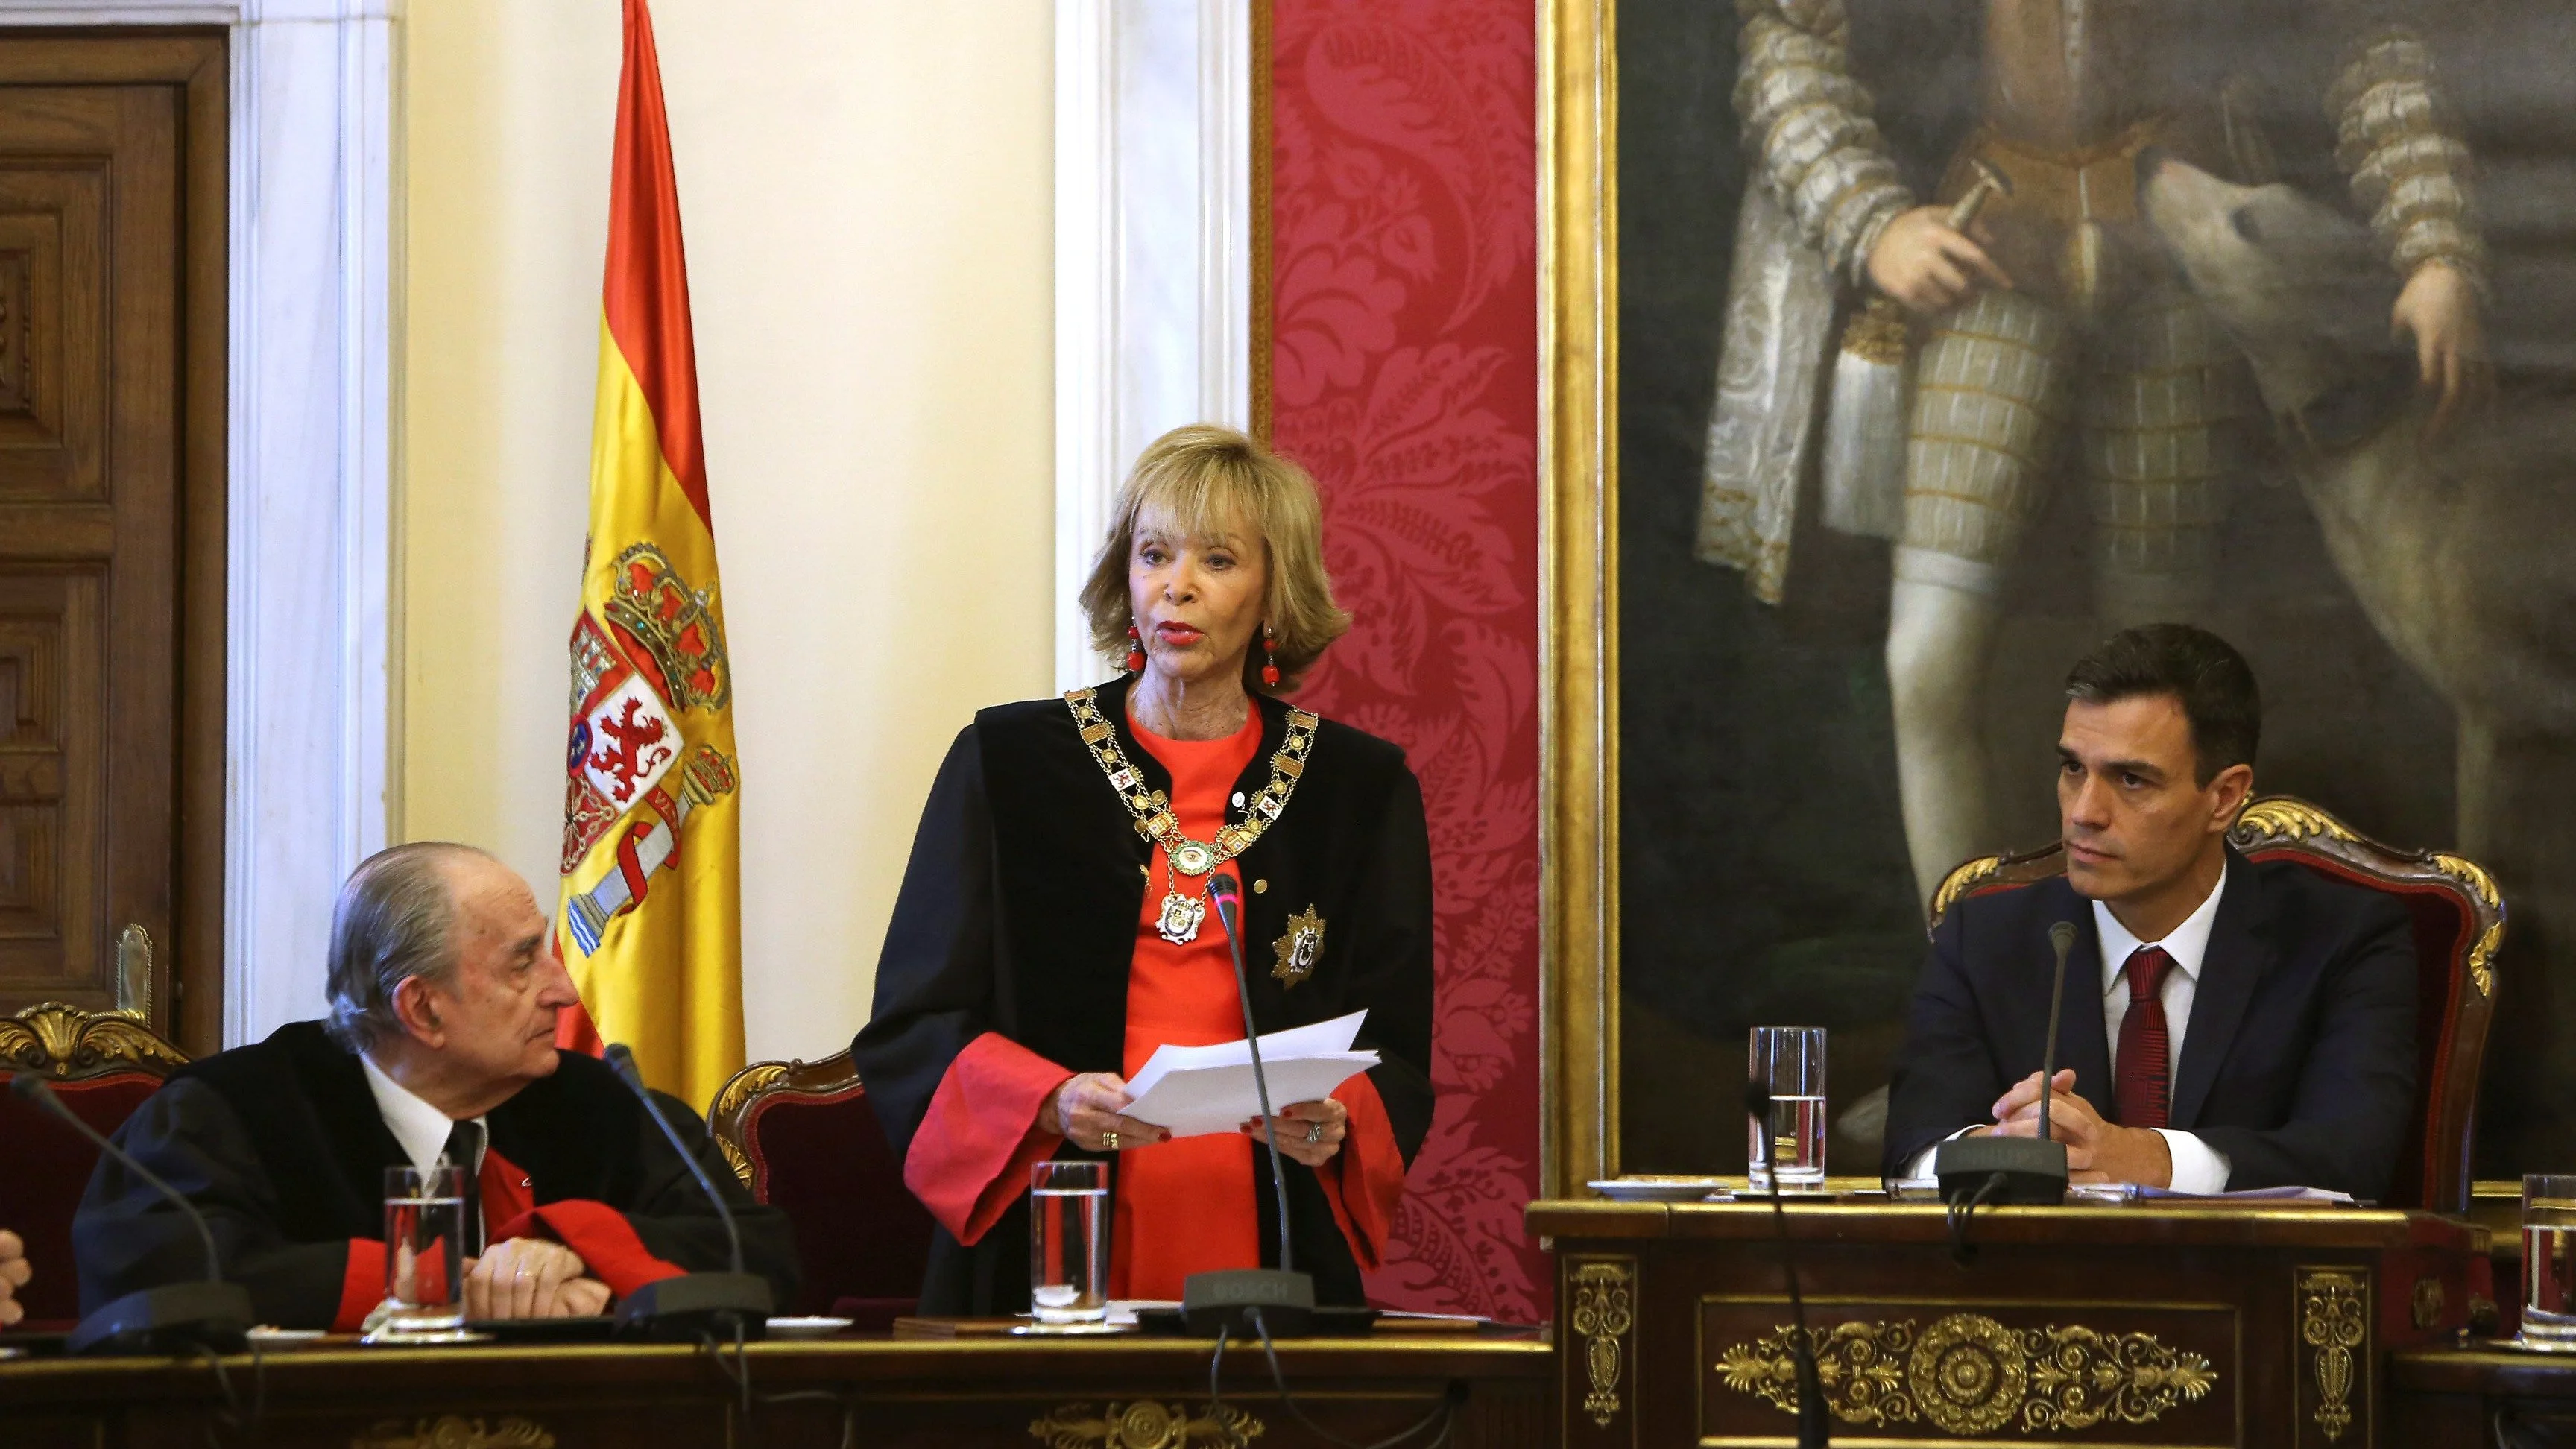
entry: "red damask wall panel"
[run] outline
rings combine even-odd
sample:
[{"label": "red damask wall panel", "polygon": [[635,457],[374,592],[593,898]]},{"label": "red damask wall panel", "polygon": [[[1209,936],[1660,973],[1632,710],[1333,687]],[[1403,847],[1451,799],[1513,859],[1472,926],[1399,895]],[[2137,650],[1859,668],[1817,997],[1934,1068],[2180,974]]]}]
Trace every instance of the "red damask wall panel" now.
[{"label": "red damask wall panel", "polygon": [[1356,625],[1300,694],[1300,704],[1403,744],[1424,786],[1434,853],[1438,928],[1437,1117],[1411,1176],[1391,1259],[1370,1286],[1385,1305],[1536,1320],[1549,1312],[1548,1273],[1520,1221],[1539,1172],[1538,919],[1537,351],[1534,9],[1527,0],[1273,0],[1269,32],[1272,441],[1314,473],[1325,501],[1328,566]]}]

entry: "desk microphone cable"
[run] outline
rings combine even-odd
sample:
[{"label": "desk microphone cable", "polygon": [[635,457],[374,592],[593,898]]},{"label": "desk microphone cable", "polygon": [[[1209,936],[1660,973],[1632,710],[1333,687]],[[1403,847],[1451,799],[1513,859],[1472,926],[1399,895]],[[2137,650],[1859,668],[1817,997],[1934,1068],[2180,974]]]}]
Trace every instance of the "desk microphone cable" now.
[{"label": "desk microphone cable", "polygon": [[[1436,1426],[1439,1431],[1421,1449],[1445,1449],[1453,1436],[1462,1392],[1454,1381],[1434,1408],[1416,1423],[1387,1438],[1366,1446],[1338,1435],[1314,1422],[1286,1385],[1283,1369],[1260,1307],[1245,1310],[1260,1338],[1276,1392],[1287,1409],[1313,1436],[1344,1449],[1395,1449]],[[1243,1441],[1226,1422],[1222,1413],[1221,1367],[1229,1338],[1230,1325],[1220,1325],[1210,1363],[1209,1393],[1210,1417],[1239,1449]]]},{"label": "desk microphone cable", "polygon": [[764,1442],[755,1419],[756,1407],[771,1407],[793,1403],[831,1403],[842,1409],[839,1449],[855,1449],[857,1402],[845,1393],[820,1388],[771,1393],[755,1393],[746,1352],[748,1334],[738,1317],[731,1346],[733,1363],[726,1363],[726,1345],[709,1333],[701,1333],[699,1342],[738,1393],[742,1441],[753,1446]]},{"label": "desk microphone cable", "polygon": [[2000,1171],[1990,1174],[1972,1195],[1956,1195],[1945,1204],[1945,1220],[1951,1242],[1950,1256],[1955,1264],[1963,1270],[1977,1261],[1977,1249],[1967,1236],[1973,1214],[2006,1185],[2006,1175]]}]

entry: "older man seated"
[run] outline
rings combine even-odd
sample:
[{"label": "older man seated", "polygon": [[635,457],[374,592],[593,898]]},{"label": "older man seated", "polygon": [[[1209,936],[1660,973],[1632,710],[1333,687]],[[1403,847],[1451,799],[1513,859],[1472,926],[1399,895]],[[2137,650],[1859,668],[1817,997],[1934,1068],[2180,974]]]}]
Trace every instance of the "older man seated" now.
[{"label": "older man seated", "polygon": [[[554,1047],[556,1016],[578,998],[527,883],[503,864],[471,846],[425,842],[388,849],[360,865],[341,890],[327,963],[330,1015],[183,1067],[120,1128],[119,1142],[196,1204],[211,1221],[225,1277],[246,1286],[263,1323],[351,1331],[378,1305],[384,1285],[383,1184],[387,1167],[471,1163],[478,1174],[464,1291],[469,1318],[593,1315],[651,1280],[730,1265],[726,1234],[710,1203],[637,1100],[601,1061]],[[101,1160],[73,1226],[84,1313],[132,1291],[203,1276],[201,1242],[176,1207],[111,1160]],[[771,1279],[782,1304],[793,1294],[796,1258],[788,1221],[741,1191],[691,1108],[663,1097],[660,1106],[729,1198],[743,1233],[746,1267]]]}]

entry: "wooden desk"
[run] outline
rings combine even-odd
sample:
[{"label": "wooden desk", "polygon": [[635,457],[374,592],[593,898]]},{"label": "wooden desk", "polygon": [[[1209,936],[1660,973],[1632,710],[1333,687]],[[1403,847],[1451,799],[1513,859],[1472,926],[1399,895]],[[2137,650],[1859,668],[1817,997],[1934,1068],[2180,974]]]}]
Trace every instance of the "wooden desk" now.
[{"label": "wooden desk", "polygon": [[[1220,1422],[1263,1446],[1322,1445],[1279,1402],[1258,1344],[1227,1348],[1222,1411],[1209,1412],[1209,1342],[1125,1337],[1081,1340],[834,1341],[752,1344],[746,1354],[756,1394],[813,1396],[759,1405],[745,1424],[733,1385],[714,1356],[693,1347],[583,1345],[429,1350],[305,1349],[226,1359],[225,1371],[242,1402],[264,1390],[261,1434],[224,1433],[221,1442],[303,1449],[580,1449],[584,1446],[840,1446],[847,1414],[854,1443],[872,1446],[1046,1445],[1053,1449],[1214,1449],[1229,1442]],[[1310,1416],[1342,1437],[1368,1443],[1413,1424],[1453,1392],[1462,1399],[1454,1444],[1534,1449],[1553,1436],[1553,1351],[1542,1339],[1407,1335],[1280,1344],[1287,1384]],[[206,1362],[53,1359],[0,1363],[0,1443],[12,1449],[204,1449],[207,1416],[224,1402]]]},{"label": "wooden desk", "polygon": [[[1951,1262],[1943,1208],[1933,1204],[1793,1201],[1785,1212],[1840,1445],[2019,1443],[2365,1449],[2402,1444],[2380,1429],[2380,1357],[2387,1349],[2446,1340],[2466,1321],[2472,1291],[2484,1294],[2485,1230],[2425,1214],[2307,1206],[2090,1206],[1984,1209],[1972,1221],[1977,1260],[1964,1269]],[[1556,1252],[1565,1446],[1744,1446],[1792,1443],[1795,1394],[1780,1249],[1767,1203],[1663,1205],[1562,1201],[1533,1203],[1527,1222]]]},{"label": "wooden desk", "polygon": [[2430,1348],[2393,1353],[2389,1366],[2390,1442],[2412,1449],[2554,1449],[2576,1443],[2576,1356],[2547,1356],[2475,1344],[2465,1348]]}]

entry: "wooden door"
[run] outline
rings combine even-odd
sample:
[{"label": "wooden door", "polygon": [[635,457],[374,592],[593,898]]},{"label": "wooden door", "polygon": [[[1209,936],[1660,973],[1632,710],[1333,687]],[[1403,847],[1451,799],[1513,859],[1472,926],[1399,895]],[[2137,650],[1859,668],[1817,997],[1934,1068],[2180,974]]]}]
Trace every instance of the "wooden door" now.
[{"label": "wooden door", "polygon": [[133,1008],[192,1051],[212,1050],[220,1034],[224,683],[225,43],[221,33],[33,34],[0,30],[0,1014],[51,999],[95,1010]]}]

